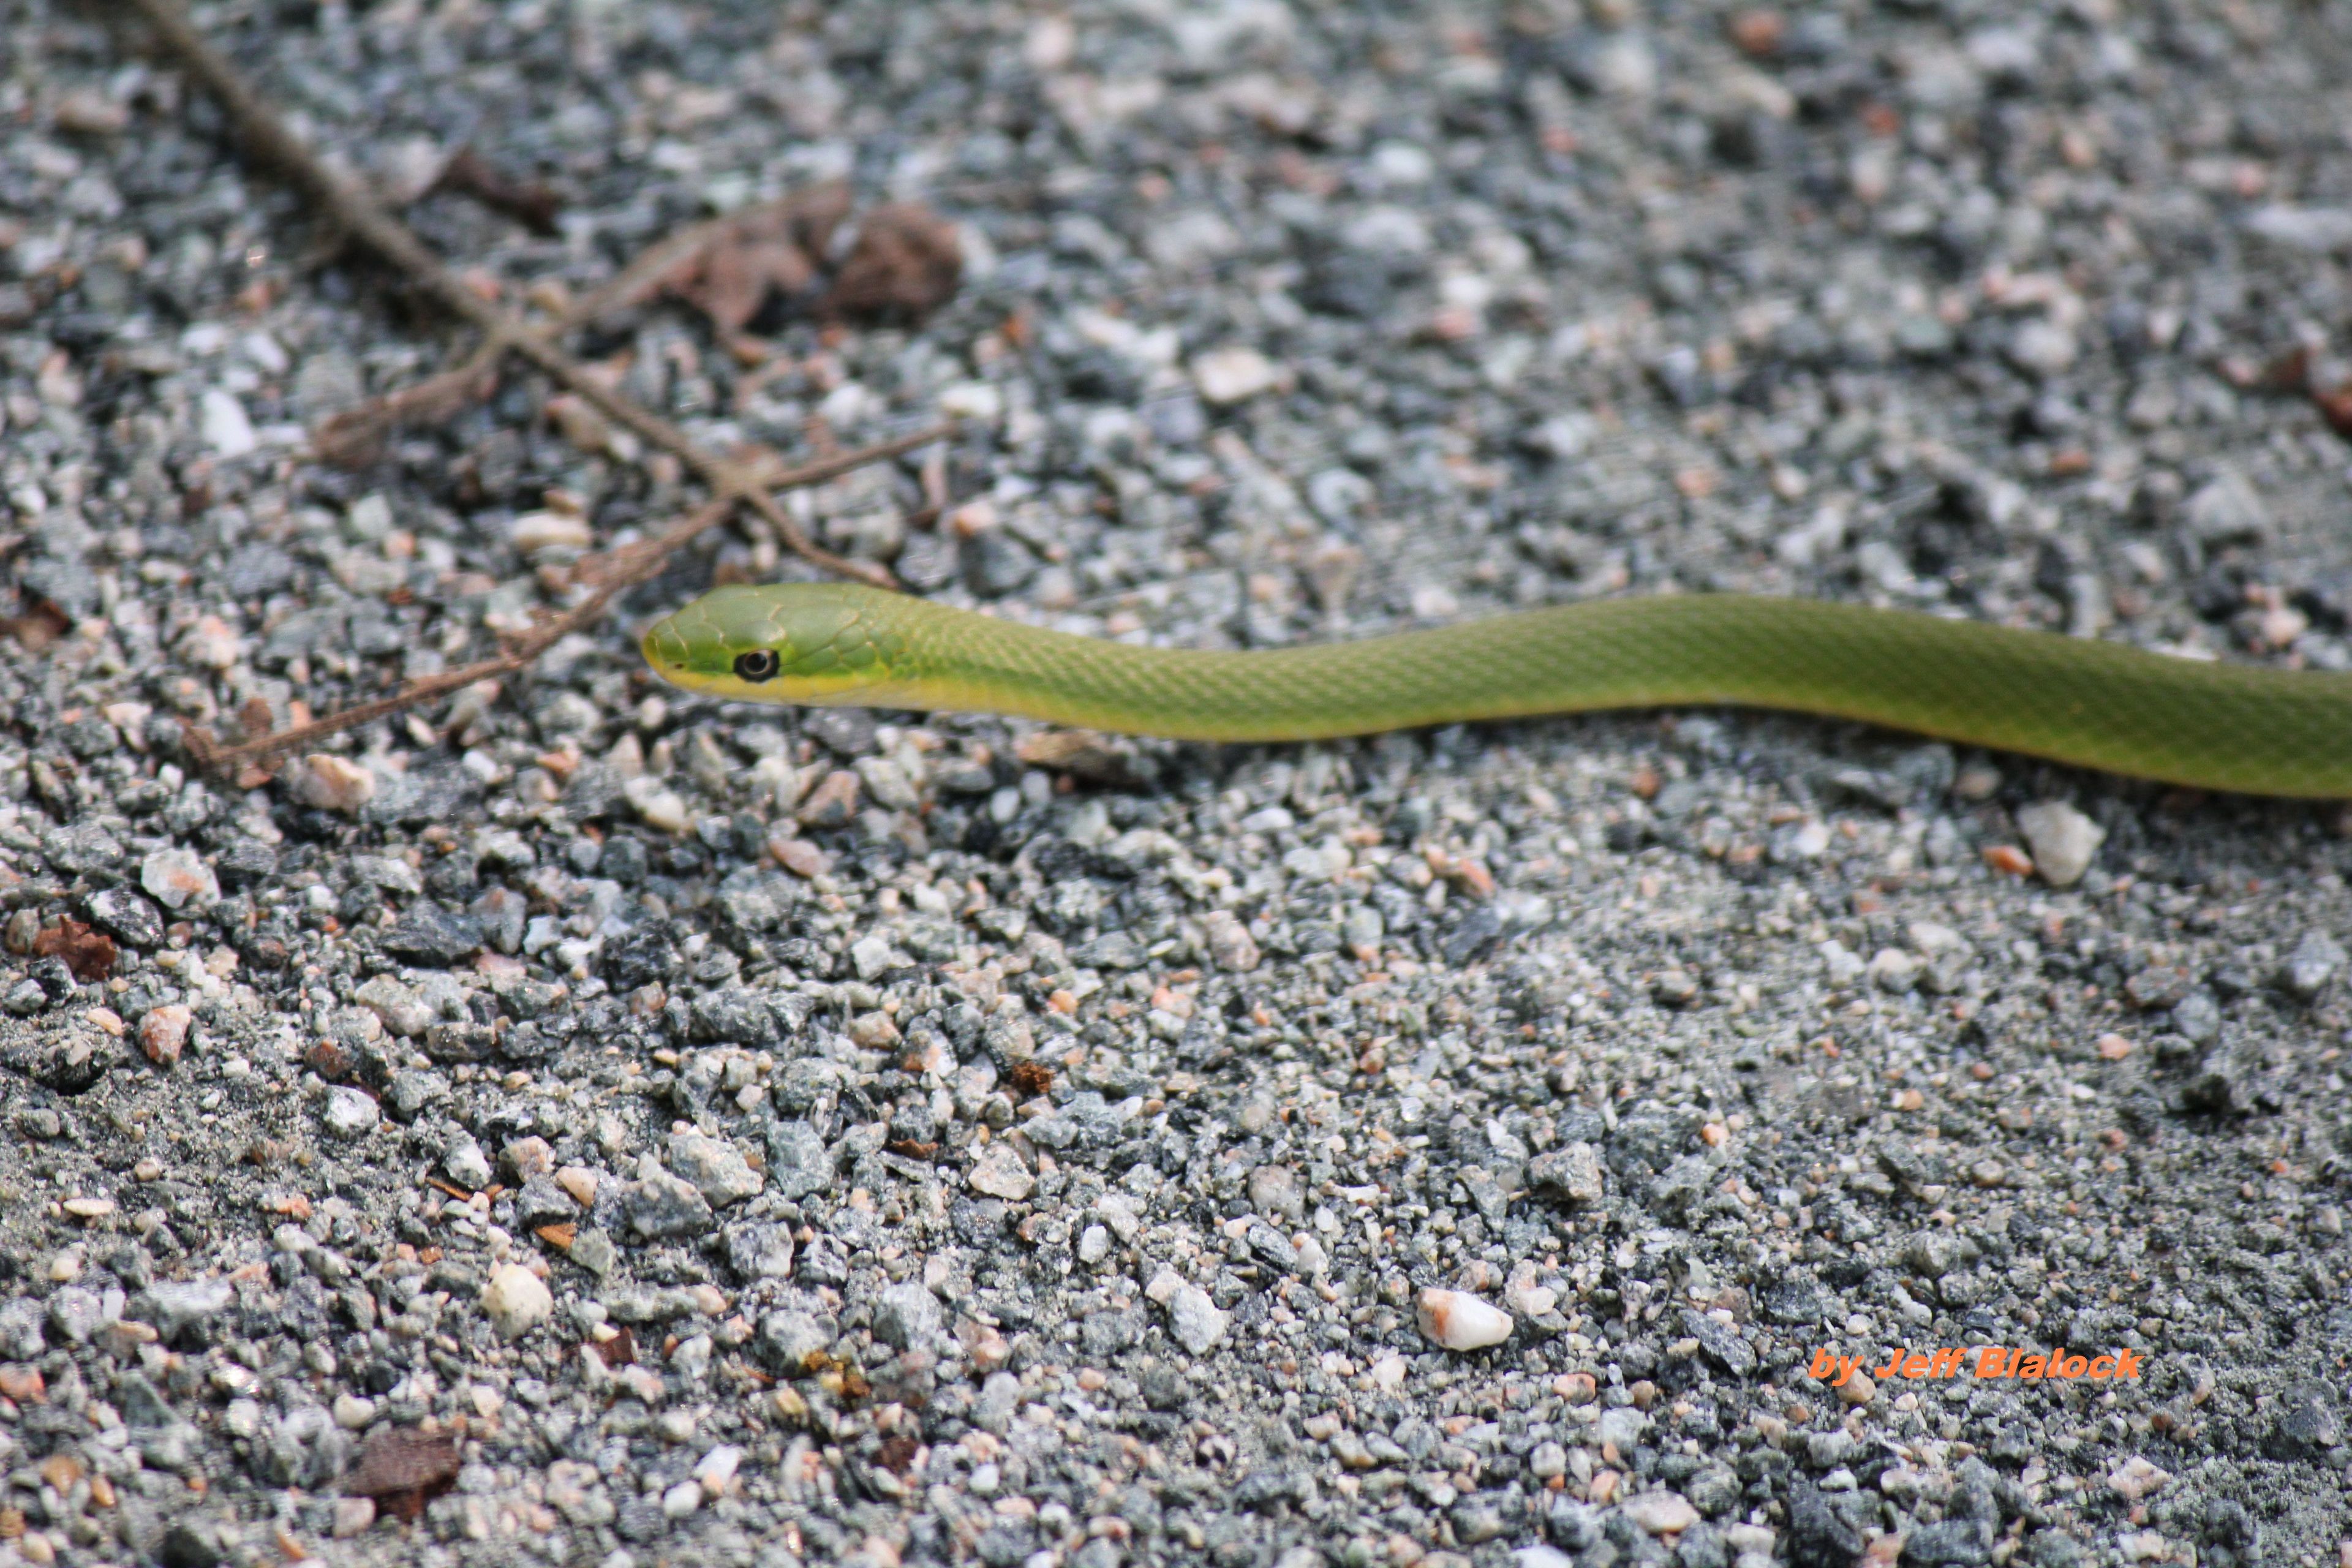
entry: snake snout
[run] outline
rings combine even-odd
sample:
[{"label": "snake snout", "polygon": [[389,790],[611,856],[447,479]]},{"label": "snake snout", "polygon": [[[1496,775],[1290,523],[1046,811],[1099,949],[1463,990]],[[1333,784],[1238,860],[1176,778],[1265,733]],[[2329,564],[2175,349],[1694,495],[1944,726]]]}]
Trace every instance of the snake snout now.
[{"label": "snake snout", "polygon": [[644,632],[641,640],[641,651],[646,661],[658,671],[683,667],[688,652],[687,640],[677,626],[677,616],[671,616],[656,622]]}]

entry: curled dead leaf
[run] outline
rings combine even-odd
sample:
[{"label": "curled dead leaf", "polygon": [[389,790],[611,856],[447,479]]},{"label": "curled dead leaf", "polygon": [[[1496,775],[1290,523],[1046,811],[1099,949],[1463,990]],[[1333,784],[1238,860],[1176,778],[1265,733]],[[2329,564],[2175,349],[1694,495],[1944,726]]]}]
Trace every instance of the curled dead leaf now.
[{"label": "curled dead leaf", "polygon": [[113,938],[68,916],[54,926],[42,930],[35,938],[31,952],[37,957],[59,957],[77,981],[84,984],[105,981],[110,976],[119,952]]},{"label": "curled dead leaf", "polygon": [[1013,1062],[1006,1070],[1005,1082],[1013,1094],[1024,1100],[1045,1094],[1051,1089],[1055,1078],[1052,1068],[1034,1060]]},{"label": "curled dead leaf", "polygon": [[415,1519],[433,1498],[447,1490],[454,1483],[462,1464],[457,1436],[448,1431],[426,1433],[418,1428],[384,1425],[373,1428],[363,1444],[356,1463],[341,1482],[343,1495],[371,1497],[404,1517]]},{"label": "curled dead leaf", "polygon": [[774,304],[803,300],[814,285],[819,262],[849,209],[850,195],[845,183],[829,182],[776,202],[751,208],[709,226],[704,241],[673,262],[654,284],[700,310],[730,334],[746,330]]},{"label": "curled dead leaf", "polygon": [[914,204],[891,204],[872,210],[861,222],[856,237],[821,307],[825,315],[906,322],[924,318],[952,298],[961,279],[961,246],[954,225],[928,207]]}]

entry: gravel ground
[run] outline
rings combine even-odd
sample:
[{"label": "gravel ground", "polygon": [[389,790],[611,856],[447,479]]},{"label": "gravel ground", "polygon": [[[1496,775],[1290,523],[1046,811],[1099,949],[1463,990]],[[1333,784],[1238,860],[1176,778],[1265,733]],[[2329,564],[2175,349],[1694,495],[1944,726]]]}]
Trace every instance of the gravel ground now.
[{"label": "gravel ground", "polygon": [[[2349,1563],[2346,844],[2333,811],[2183,796],[1827,724],[1726,714],[1524,723],[1311,748],[1067,747],[1001,721],[733,710],[679,699],[641,669],[627,628],[718,578],[791,574],[772,538],[731,534],[506,690],[358,732],[268,784],[192,777],[179,726],[327,707],[486,652],[542,597],[541,569],[676,515],[691,492],[528,381],[350,473],[305,460],[302,425],[441,365],[456,346],[224,148],[213,110],[67,5],[5,0],[0,89],[0,1563],[675,1563],[1364,1564]],[[580,291],[677,224],[836,174],[962,225],[965,287],[919,331],[772,327],[756,372],[678,309],[650,310],[576,346],[710,443],[866,439],[957,409],[966,439],[798,498],[812,528],[947,602],[1185,646],[1268,645],[1622,591],[1765,589],[1916,605],[2228,657],[2352,665],[2346,444],[2261,369],[2347,316],[2352,53],[2340,7],[2286,4],[1523,5],[212,5],[198,18],[320,146],[407,196],[459,145],[563,198],[550,238],[446,194],[408,209],[433,244],[520,299]],[[2136,1382],[1816,1380],[1811,1358],[1987,1344],[2136,1352]],[[942,460],[953,510],[911,531],[923,462]]]}]

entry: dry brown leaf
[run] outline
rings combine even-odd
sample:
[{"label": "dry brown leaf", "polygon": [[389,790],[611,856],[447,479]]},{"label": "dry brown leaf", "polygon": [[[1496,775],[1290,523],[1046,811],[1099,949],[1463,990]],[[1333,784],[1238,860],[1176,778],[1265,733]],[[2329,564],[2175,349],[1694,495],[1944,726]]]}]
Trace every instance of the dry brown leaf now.
[{"label": "dry brown leaf", "polygon": [[58,925],[42,930],[35,938],[32,952],[36,957],[60,957],[76,980],[83,984],[102,982],[110,976],[119,952],[112,938],[69,916],[61,920]]},{"label": "dry brown leaf", "polygon": [[681,293],[729,332],[740,332],[760,314],[775,294],[790,300],[806,293],[814,277],[814,266],[797,246],[785,239],[744,237],[738,243],[717,246],[703,260],[698,279]]},{"label": "dry brown leaf", "polygon": [[1024,1100],[1046,1094],[1053,1086],[1055,1076],[1051,1068],[1034,1060],[1014,1062],[1006,1070],[1005,1080],[1009,1088]]},{"label": "dry brown leaf", "polygon": [[856,239],[823,301],[823,314],[905,322],[922,319],[952,298],[961,279],[961,250],[955,226],[928,207],[914,204],[893,204],[873,209],[861,222]]},{"label": "dry brown leaf", "polygon": [[71,621],[61,609],[45,600],[36,600],[22,616],[0,617],[0,633],[13,637],[29,653],[39,654],[71,629]]},{"label": "dry brown leaf", "polygon": [[830,182],[779,201],[751,209],[709,226],[701,242],[672,262],[654,284],[699,308],[728,333],[740,332],[778,298],[788,302],[805,296],[815,282],[818,264],[849,207],[850,195],[845,183]]},{"label": "dry brown leaf", "polygon": [[449,1432],[427,1434],[415,1428],[384,1425],[372,1431],[362,1447],[355,1466],[343,1479],[341,1489],[345,1495],[373,1497],[409,1519],[418,1516],[426,1503],[453,1485],[461,1465],[457,1438]]}]

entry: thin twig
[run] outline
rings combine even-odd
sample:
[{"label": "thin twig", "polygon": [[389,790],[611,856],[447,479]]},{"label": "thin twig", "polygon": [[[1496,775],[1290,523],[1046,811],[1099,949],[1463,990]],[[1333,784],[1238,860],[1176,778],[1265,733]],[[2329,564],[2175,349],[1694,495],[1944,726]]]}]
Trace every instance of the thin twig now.
[{"label": "thin twig", "polygon": [[[371,461],[394,430],[445,421],[466,405],[487,398],[497,388],[498,370],[512,344],[501,337],[485,336],[457,366],[410,386],[387,393],[323,420],[312,433],[312,449],[322,460],[346,468]],[[631,259],[614,277],[569,302],[546,330],[551,340],[561,341],[578,329],[595,325],[640,304],[665,287],[682,265],[761,213],[790,213],[811,197],[804,190],[747,213],[740,212],[691,225],[654,242]],[[738,405],[764,375],[791,369],[792,360],[771,361],[772,370],[740,379],[736,394]]]},{"label": "thin twig", "polygon": [[340,467],[353,467],[370,461],[394,430],[415,425],[439,423],[493,394],[498,384],[499,368],[510,346],[503,338],[493,335],[483,338],[458,365],[326,418],[311,432],[311,450],[320,460]]},{"label": "thin twig", "polygon": [[227,60],[195,30],[176,0],[129,0],[175,60],[218,100],[257,159],[268,163],[320,205],[349,237],[384,259],[445,310],[485,334],[478,354],[515,353],[610,419],[684,462],[720,499],[740,499],[753,508],[791,550],[827,570],[887,587],[896,585],[887,568],[835,555],[810,540],[751,468],[701,447],[678,427],[617,392],[521,318],[477,294],[365,190],[323,163],[273,113]]},{"label": "thin twig", "polygon": [[[226,773],[257,765],[330,735],[389,716],[476,684],[523,670],[563,637],[594,626],[621,592],[654,575],[670,555],[726,519],[740,497],[722,496],[710,500],[660,534],[612,548],[583,559],[571,569],[573,582],[591,587],[587,595],[569,609],[542,618],[494,658],[408,682],[398,691],[227,748],[195,726],[183,726],[185,747],[201,768]],[[764,477],[764,481],[784,489],[817,483],[942,439],[948,429],[940,426]]]},{"label": "thin twig", "polygon": [[299,746],[460,690],[484,679],[496,679],[525,668],[562,637],[593,625],[621,591],[646,574],[664,554],[726,519],[736,502],[732,497],[709,501],[656,540],[658,547],[630,565],[637,568],[607,574],[585,598],[567,611],[545,616],[494,658],[410,681],[399,690],[232,747],[222,747],[201,729],[184,724],[184,747],[200,767],[225,774],[266,763]]}]

